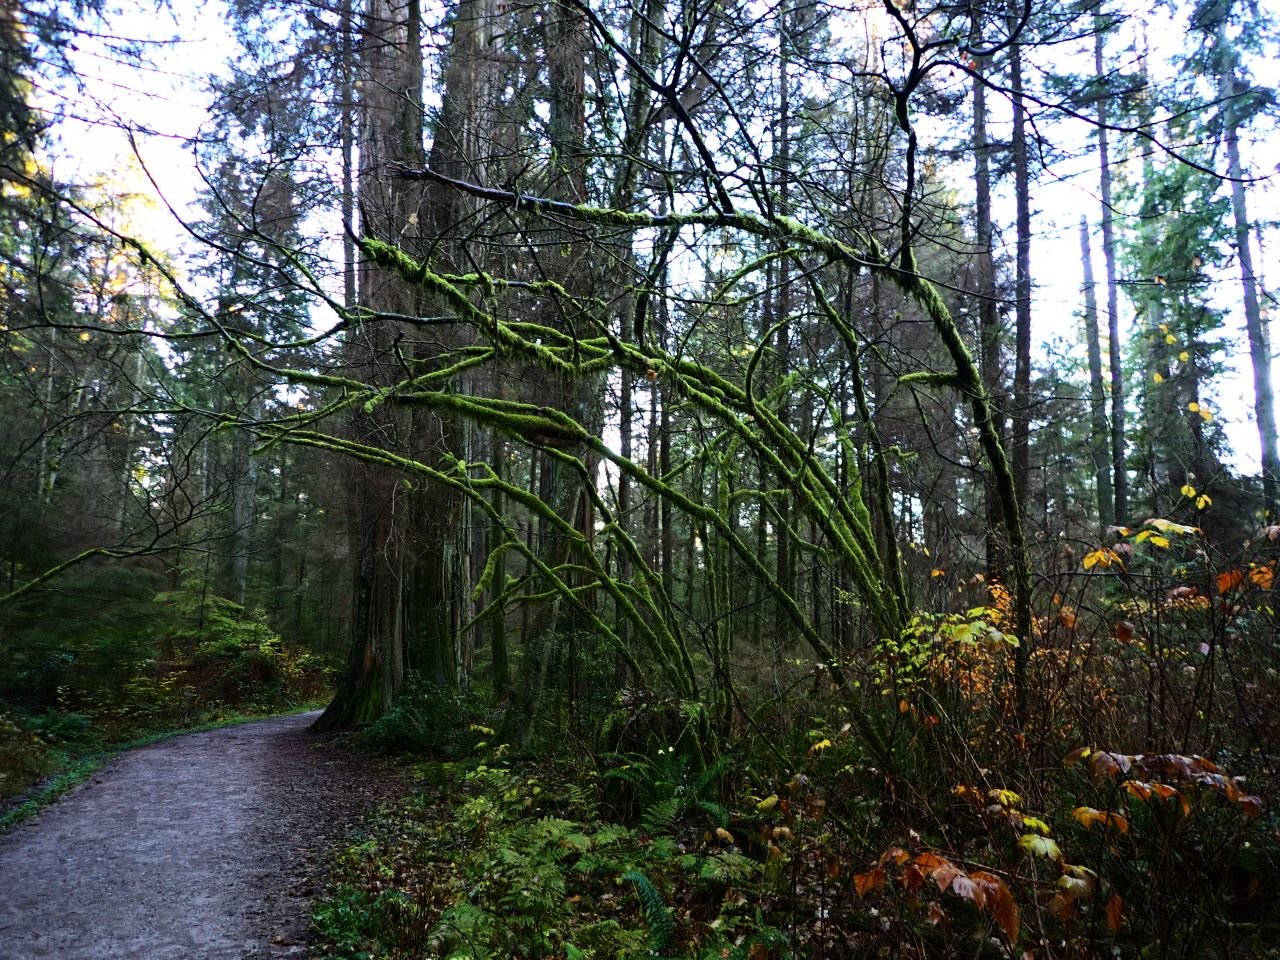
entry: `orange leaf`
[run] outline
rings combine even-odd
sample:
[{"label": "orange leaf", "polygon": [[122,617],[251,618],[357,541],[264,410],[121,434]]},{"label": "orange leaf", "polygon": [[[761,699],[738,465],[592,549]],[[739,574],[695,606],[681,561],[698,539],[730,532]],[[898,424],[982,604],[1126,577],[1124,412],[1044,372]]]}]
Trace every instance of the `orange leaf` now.
[{"label": "orange leaf", "polygon": [[944,910],[939,901],[934,901],[930,903],[927,914],[927,922],[932,926],[936,926],[947,918]]},{"label": "orange leaf", "polygon": [[1216,583],[1217,589],[1220,594],[1224,594],[1230,592],[1239,588],[1243,582],[1245,577],[1244,571],[1237,569],[1233,569],[1219,573],[1216,577]]},{"label": "orange leaf", "polygon": [[1123,643],[1128,643],[1133,641],[1135,637],[1135,627],[1130,621],[1124,620],[1116,623],[1114,630],[1114,635],[1117,640]]},{"label": "orange leaf", "polygon": [[899,865],[906,863],[910,859],[910,855],[902,848],[897,846],[892,846],[883,852],[876,866],[880,867],[891,861]]},{"label": "orange leaf", "polygon": [[1058,614],[1058,619],[1062,626],[1069,630],[1075,630],[1077,623],[1077,615],[1073,608],[1067,607],[1063,607]]},{"label": "orange leaf", "polygon": [[872,870],[853,876],[855,890],[860,897],[865,897],[873,890],[882,890],[885,883],[885,875],[882,867],[877,867]]},{"label": "orange leaf", "polygon": [[1105,909],[1106,922],[1110,930],[1114,933],[1119,932],[1123,922],[1123,913],[1124,903],[1119,894],[1113,894],[1107,903]]},{"label": "orange leaf", "polygon": [[1271,589],[1274,583],[1275,576],[1274,561],[1266,565],[1258,566],[1253,566],[1249,571],[1249,580],[1255,585],[1262,589]]},{"label": "orange leaf", "polygon": [[1151,796],[1152,790],[1151,786],[1145,782],[1133,780],[1126,780],[1122,785],[1123,789],[1135,798],[1145,801]]},{"label": "orange leaf", "polygon": [[1093,755],[1090,761],[1090,772],[1095,777],[1107,777],[1113,779],[1128,772],[1131,766],[1131,761],[1128,756],[1106,752],[1098,752]]},{"label": "orange leaf", "polygon": [[1083,826],[1087,828],[1099,823],[1105,827],[1112,826],[1122,833],[1127,833],[1129,826],[1128,820],[1120,814],[1107,811],[1102,811],[1086,806],[1081,806],[1072,811],[1073,817]]},{"label": "orange leaf", "polygon": [[1237,804],[1246,817],[1252,819],[1259,815],[1263,810],[1264,804],[1260,796],[1252,795],[1243,795],[1238,799]]},{"label": "orange leaf", "polygon": [[914,863],[926,871],[931,871],[941,865],[950,863],[946,859],[933,852],[926,851],[917,855],[914,859]]},{"label": "orange leaf", "polygon": [[959,876],[962,872],[959,868],[949,862],[945,862],[933,870],[930,875],[936,884],[940,892],[945,892],[950,886],[955,878]]},{"label": "orange leaf", "polygon": [[1083,826],[1090,827],[1104,816],[1101,812],[1091,807],[1085,806],[1075,808],[1072,812],[1072,816]]},{"label": "orange leaf", "polygon": [[902,880],[904,888],[910,893],[914,893],[920,890],[924,886],[925,878],[919,867],[912,865],[908,865],[904,871]]},{"label": "orange leaf", "polygon": [[1056,893],[1048,902],[1048,912],[1061,923],[1067,924],[1073,921],[1076,913],[1073,899]]},{"label": "orange leaf", "polygon": [[1020,926],[1020,911],[1004,881],[993,874],[983,871],[975,871],[970,874],[971,880],[982,885],[987,893],[990,912],[1003,933],[1011,943],[1017,942]]},{"label": "orange leaf", "polygon": [[981,910],[985,908],[987,896],[985,887],[965,875],[958,875],[952,881],[950,888],[953,893],[972,902],[977,909]]}]

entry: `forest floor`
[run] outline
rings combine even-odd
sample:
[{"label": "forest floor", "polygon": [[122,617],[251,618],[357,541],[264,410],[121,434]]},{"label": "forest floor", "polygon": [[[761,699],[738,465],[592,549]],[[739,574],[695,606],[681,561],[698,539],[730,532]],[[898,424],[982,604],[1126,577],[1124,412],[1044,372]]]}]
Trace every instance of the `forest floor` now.
[{"label": "forest floor", "polygon": [[277,718],[183,736],[122,754],[56,803],[0,840],[0,956],[16,958],[190,960],[240,960],[303,955],[309,921],[309,901],[324,883],[329,846],[379,802],[405,790],[404,776],[307,731],[316,713]]}]

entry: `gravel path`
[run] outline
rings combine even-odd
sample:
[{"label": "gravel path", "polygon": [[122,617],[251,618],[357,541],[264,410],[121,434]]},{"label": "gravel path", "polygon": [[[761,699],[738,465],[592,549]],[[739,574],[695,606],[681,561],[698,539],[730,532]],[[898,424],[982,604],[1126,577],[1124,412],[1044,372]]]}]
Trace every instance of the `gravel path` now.
[{"label": "gravel path", "polygon": [[344,752],[306,730],[318,714],[304,714],[184,736],[122,754],[65,797],[0,840],[0,960],[115,960],[239,960],[302,955],[308,921],[308,898],[318,892],[327,844],[354,824],[376,801],[397,792],[400,778],[364,758]]}]

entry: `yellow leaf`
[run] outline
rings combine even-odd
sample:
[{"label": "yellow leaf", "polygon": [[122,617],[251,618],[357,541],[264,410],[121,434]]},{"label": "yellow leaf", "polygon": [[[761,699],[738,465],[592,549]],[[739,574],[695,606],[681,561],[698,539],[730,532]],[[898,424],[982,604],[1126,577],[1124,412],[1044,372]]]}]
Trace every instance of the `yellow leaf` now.
[{"label": "yellow leaf", "polygon": [[1201,418],[1205,422],[1211,422],[1213,418],[1213,414],[1207,407],[1201,406],[1198,412]]},{"label": "yellow leaf", "polygon": [[1162,518],[1150,518],[1143,522],[1145,526],[1151,527],[1164,534],[1188,534],[1200,532],[1198,527],[1178,523]]},{"label": "yellow leaf", "polygon": [[779,800],[777,794],[773,794],[768,797],[758,802],[756,805],[757,810],[761,812],[768,812],[775,808]]},{"label": "yellow leaf", "polygon": [[734,838],[728,830],[722,827],[717,827],[714,832],[717,838],[728,844],[734,844]]},{"label": "yellow leaf", "polygon": [[1088,747],[1080,747],[1074,749],[1067,754],[1063,761],[1064,766],[1069,768],[1086,759],[1093,753],[1092,749]]},{"label": "yellow leaf", "polygon": [[1069,876],[1064,874],[1057,881],[1058,888],[1071,898],[1078,899],[1088,896],[1091,892],[1091,885],[1087,879]]},{"label": "yellow leaf", "polygon": [[808,755],[811,757],[831,747],[833,742],[829,739],[824,738],[824,739],[818,741],[809,748]]},{"label": "yellow leaf", "polygon": [[947,571],[943,568],[933,568],[930,573],[930,576],[933,578],[945,576]]},{"label": "yellow leaf", "polygon": [[1194,401],[1192,401],[1187,404],[1187,410],[1193,413],[1198,413],[1200,410],[1200,404]]},{"label": "yellow leaf", "polygon": [[1168,538],[1158,534],[1154,534],[1149,538],[1149,542],[1154,546],[1159,548],[1166,549],[1169,547],[1171,542]]},{"label": "yellow leaf", "polygon": [[1183,351],[1179,353],[1178,359],[1184,363],[1189,362],[1190,358],[1190,353],[1187,351]]},{"label": "yellow leaf", "polygon": [[1020,794],[1007,789],[993,789],[988,791],[988,798],[1006,808],[1016,806],[1021,800]]},{"label": "yellow leaf", "polygon": [[1165,338],[1166,344],[1171,345],[1175,344],[1177,342],[1176,337],[1171,334],[1167,334]]},{"label": "yellow leaf", "polygon": [[1206,494],[1201,494],[1196,500],[1196,506],[1198,510],[1202,510],[1212,504],[1212,499]]},{"label": "yellow leaf", "polygon": [[82,342],[89,342],[91,339],[91,334],[86,331],[79,334],[79,340]]},{"label": "yellow leaf", "polygon": [[1168,334],[1169,328],[1167,324],[1160,324],[1159,327],[1160,332]]},{"label": "yellow leaf", "polygon": [[1184,484],[1180,491],[1183,496],[1190,498],[1196,496],[1196,488],[1189,484]]},{"label": "yellow leaf", "polygon": [[1083,826],[1087,828],[1099,824],[1105,827],[1113,827],[1122,833],[1127,833],[1129,828],[1129,822],[1123,815],[1107,811],[1102,811],[1086,806],[1081,806],[1072,811],[1073,817]]},{"label": "yellow leaf", "polygon": [[1154,372],[1152,376],[1153,382],[1158,385],[1164,382],[1164,378],[1162,374],[1158,372]]},{"label": "yellow leaf", "polygon": [[1018,846],[1030,855],[1058,861],[1062,859],[1062,854],[1058,845],[1052,839],[1035,834],[1028,833],[1023,835],[1018,841]]},{"label": "yellow leaf", "polygon": [[1123,567],[1123,560],[1118,553],[1110,548],[1104,547],[1089,552],[1082,558],[1082,564],[1085,570],[1089,570],[1095,567],[1109,568],[1115,566]]}]

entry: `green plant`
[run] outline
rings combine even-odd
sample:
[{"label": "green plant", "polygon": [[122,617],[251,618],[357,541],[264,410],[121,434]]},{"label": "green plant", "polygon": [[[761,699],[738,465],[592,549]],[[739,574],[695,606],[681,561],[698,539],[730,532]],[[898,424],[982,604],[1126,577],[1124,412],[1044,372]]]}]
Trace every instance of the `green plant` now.
[{"label": "green plant", "polygon": [[625,785],[628,789],[615,792],[613,805],[624,819],[632,819],[647,833],[658,834],[670,831],[677,822],[685,820],[694,809],[710,818],[714,825],[724,828],[729,825],[729,812],[719,801],[721,782],[733,765],[732,758],[723,754],[701,769],[696,768],[694,759],[672,746],[659,748],[653,757],[638,755],[611,758],[612,764],[602,774],[603,780]]},{"label": "green plant", "polygon": [[634,870],[623,873],[622,880],[632,882],[642,907],[643,916],[649,932],[648,945],[649,953],[654,956],[661,956],[671,944],[675,933],[675,923],[670,910],[654,885],[644,874]]},{"label": "green plant", "polygon": [[494,735],[493,729],[482,724],[488,718],[486,705],[475,695],[441,687],[411,672],[406,678],[404,689],[394,705],[384,714],[361,731],[361,739],[367,747],[377,752],[451,756],[468,755],[481,743]]},{"label": "green plant", "polygon": [[22,792],[54,768],[55,760],[52,756],[49,742],[37,732],[27,728],[5,713],[0,713],[0,799],[14,796]]}]

